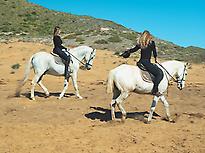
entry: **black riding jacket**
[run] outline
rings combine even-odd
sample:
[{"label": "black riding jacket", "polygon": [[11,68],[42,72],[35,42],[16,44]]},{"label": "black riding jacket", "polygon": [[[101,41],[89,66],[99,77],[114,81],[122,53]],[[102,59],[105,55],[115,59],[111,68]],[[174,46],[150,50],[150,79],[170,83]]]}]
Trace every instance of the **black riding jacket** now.
[{"label": "black riding jacket", "polygon": [[66,49],[68,49],[62,45],[62,41],[60,37],[60,36],[57,35],[53,37],[54,49],[53,48],[54,53],[59,50]]},{"label": "black riding jacket", "polygon": [[157,56],[157,53],[155,43],[154,41],[151,41],[149,45],[145,48],[141,48],[142,47],[138,44],[133,48],[129,49],[128,52],[131,53],[138,51],[140,49],[141,49],[141,56],[140,60],[143,59],[145,59],[150,60],[152,55],[152,51],[153,53],[154,58],[158,57]]}]

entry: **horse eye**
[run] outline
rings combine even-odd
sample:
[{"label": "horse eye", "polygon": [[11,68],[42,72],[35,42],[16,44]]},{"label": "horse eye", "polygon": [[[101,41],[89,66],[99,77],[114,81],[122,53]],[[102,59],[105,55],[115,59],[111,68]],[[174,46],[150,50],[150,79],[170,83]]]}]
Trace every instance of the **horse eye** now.
[{"label": "horse eye", "polygon": [[184,75],[189,75],[187,73]]}]

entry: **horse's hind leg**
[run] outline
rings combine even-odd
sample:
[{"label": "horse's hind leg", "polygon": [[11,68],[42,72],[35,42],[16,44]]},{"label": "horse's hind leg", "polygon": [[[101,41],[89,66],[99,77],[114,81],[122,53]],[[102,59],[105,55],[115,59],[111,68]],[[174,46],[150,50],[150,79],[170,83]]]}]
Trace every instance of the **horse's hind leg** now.
[{"label": "horse's hind leg", "polygon": [[120,96],[116,99],[117,105],[119,109],[122,113],[122,121],[125,121],[126,117],[126,112],[122,105],[122,103],[128,96],[128,92],[121,92]]},{"label": "horse's hind leg", "polygon": [[33,100],[35,100],[34,93],[35,87],[36,85],[40,80],[43,74],[44,73],[36,73],[31,83],[32,87],[31,88],[31,94],[30,98]]},{"label": "horse's hind leg", "polygon": [[112,100],[110,105],[111,111],[111,119],[113,120],[117,119],[115,117],[115,110],[116,104],[116,100],[114,100],[116,99]]},{"label": "horse's hind leg", "polygon": [[114,86],[113,93],[113,97],[110,105],[111,111],[111,119],[114,120],[115,120],[115,110],[116,104],[116,100],[119,96],[120,95],[120,91],[115,87]]},{"label": "horse's hind leg", "polygon": [[38,85],[42,88],[46,95],[46,97],[49,97],[49,92],[47,88],[43,85],[41,79],[38,83]]},{"label": "horse's hind leg", "polygon": [[147,123],[150,123],[153,115],[153,113],[155,109],[157,104],[160,97],[154,96],[153,102],[152,102],[149,115],[148,118]]},{"label": "horse's hind leg", "polygon": [[168,121],[172,122],[172,120],[170,116],[169,105],[167,101],[164,96],[161,96],[160,98],[164,106],[166,113],[166,114]]}]

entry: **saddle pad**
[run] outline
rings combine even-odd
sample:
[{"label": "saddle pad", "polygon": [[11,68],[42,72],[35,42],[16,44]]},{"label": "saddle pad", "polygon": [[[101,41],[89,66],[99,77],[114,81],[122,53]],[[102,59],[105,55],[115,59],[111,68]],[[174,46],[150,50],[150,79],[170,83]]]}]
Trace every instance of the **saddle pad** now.
[{"label": "saddle pad", "polygon": [[147,71],[142,70],[140,69],[142,79],[146,82],[151,83],[153,83],[154,77],[154,76]]},{"label": "saddle pad", "polygon": [[50,52],[52,56],[53,54],[54,59],[56,64],[63,65],[64,65],[64,61],[56,54],[52,52]]}]

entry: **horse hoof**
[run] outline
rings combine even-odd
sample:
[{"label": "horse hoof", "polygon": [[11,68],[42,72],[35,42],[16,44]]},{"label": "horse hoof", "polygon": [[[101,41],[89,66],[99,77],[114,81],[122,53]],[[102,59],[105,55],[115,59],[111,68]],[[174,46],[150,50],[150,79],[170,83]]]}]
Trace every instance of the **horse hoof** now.
[{"label": "horse hoof", "polygon": [[56,98],[59,100],[60,100],[63,98],[61,97]]},{"label": "horse hoof", "polygon": [[33,97],[29,98],[34,101],[35,101],[35,98]]},{"label": "horse hoof", "polygon": [[77,98],[82,99],[84,98],[80,96],[76,96],[78,97]]},{"label": "horse hoof", "polygon": [[176,123],[176,121],[172,119],[169,118],[168,121],[171,123]]},{"label": "horse hoof", "polygon": [[45,95],[45,98],[48,98],[49,96],[50,95]]},{"label": "horse hoof", "polygon": [[146,120],[144,123],[147,124],[151,124],[151,121]]},{"label": "horse hoof", "polygon": [[15,93],[15,97],[20,97],[20,92],[16,92],[18,93]]},{"label": "horse hoof", "polygon": [[51,95],[49,93],[46,93],[45,98],[47,98]]}]

